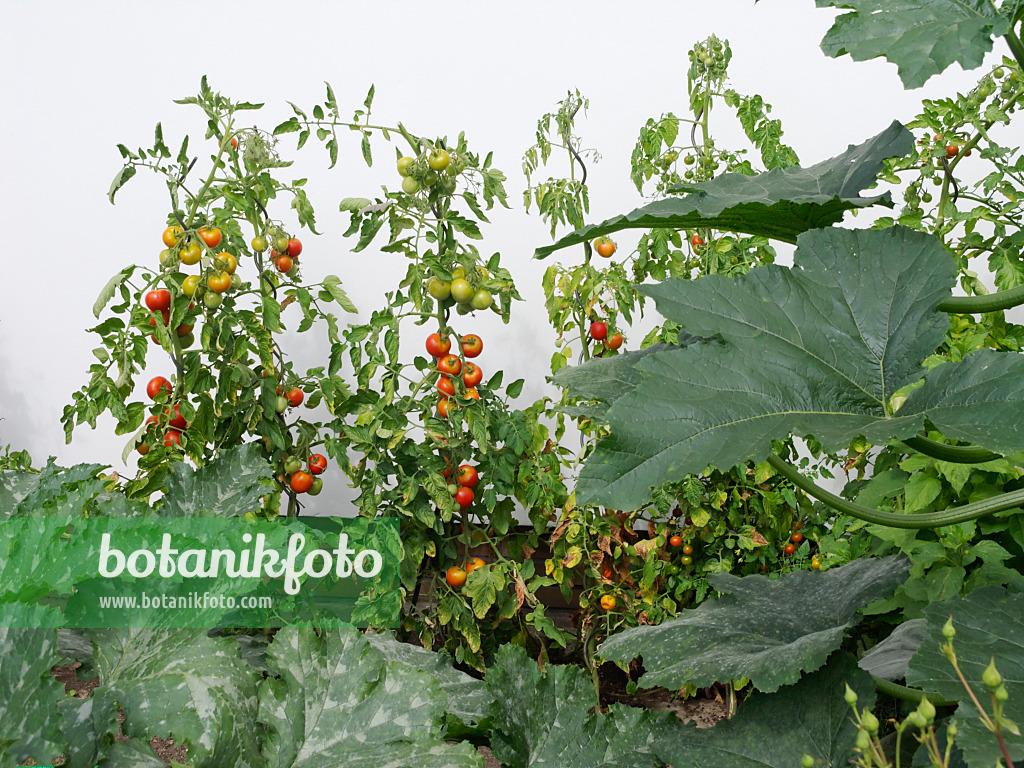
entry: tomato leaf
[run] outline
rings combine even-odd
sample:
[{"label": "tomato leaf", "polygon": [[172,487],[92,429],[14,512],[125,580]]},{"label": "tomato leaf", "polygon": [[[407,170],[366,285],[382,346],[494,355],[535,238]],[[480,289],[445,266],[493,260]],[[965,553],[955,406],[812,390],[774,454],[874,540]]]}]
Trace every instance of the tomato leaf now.
[{"label": "tomato leaf", "polygon": [[896,65],[905,88],[917,88],[955,62],[965,69],[973,69],[982,65],[985,55],[992,50],[992,37],[1001,37],[1009,31],[1012,15],[1018,3],[1006,1],[1000,11],[991,0],[931,0],[926,3],[913,0],[816,0],[817,7],[831,7],[851,10],[838,16],[820,44],[823,52],[833,58],[847,53],[857,62],[882,56]]},{"label": "tomato leaf", "polygon": [[268,726],[263,749],[268,768],[334,768],[340,765],[362,768],[414,765],[424,768],[478,768],[482,766],[481,756],[468,744],[447,745],[442,738],[445,696],[434,676],[398,662],[390,662],[357,631],[324,631],[319,637],[311,630],[281,629],[268,650],[267,662],[274,675],[261,682],[259,693],[259,721]]},{"label": "tomato leaf", "polygon": [[[927,627],[926,635],[911,660],[906,675],[907,684],[934,691],[949,699],[958,701],[957,722],[960,730],[956,742],[963,752],[968,765],[994,765],[1002,756],[998,743],[980,720],[981,716],[952,666],[940,650],[945,640],[941,629],[951,615],[956,634],[953,642],[958,664],[967,682],[990,710],[988,689],[982,681],[982,674],[993,658],[1009,694],[1003,713],[1006,718],[1019,725],[1024,724],[1024,653],[1021,649],[1021,638],[1024,634],[1024,596],[1010,593],[1002,587],[982,587],[965,596],[931,604],[924,611]],[[1011,758],[1016,761],[1024,757],[1024,737],[1014,735],[1004,728],[1002,733]]]},{"label": "tomato leaf", "polygon": [[843,154],[807,168],[797,167],[777,168],[755,176],[727,173],[705,183],[680,185],[672,190],[688,194],[656,201],[624,215],[576,230],[553,244],[536,249],[535,258],[544,258],[557,250],[622,230],[662,228],[688,229],[708,227],[770,238],[792,243],[805,231],[838,223],[847,211],[880,204],[892,208],[890,194],[863,197],[861,191],[873,185],[885,159],[906,154],[913,148],[913,135],[895,120],[885,131],[857,146],[851,145]]},{"label": "tomato leaf", "polygon": [[[649,497],[649,488],[705,469],[710,464],[725,470],[746,460],[762,461],[771,453],[771,440],[812,434],[828,452],[840,449],[861,433],[874,445],[916,434],[928,418],[943,434],[1006,453],[1020,444],[1016,426],[1024,419],[1024,393],[1014,383],[1024,376],[1024,356],[984,349],[926,372],[921,363],[940,344],[949,319],[935,308],[954,288],[954,265],[942,243],[929,235],[896,226],[883,231],[820,229],[800,235],[793,268],[769,265],[733,279],[710,275],[698,281],[673,280],[639,289],[656,300],[659,311],[691,333],[722,340],[660,349],[641,359],[631,353],[560,371],[554,379],[582,396],[614,398],[605,416],[612,429],[583,468],[577,491],[579,501],[635,510]],[[924,379],[894,415],[890,400],[897,390]]]},{"label": "tomato leaf", "polygon": [[338,304],[346,311],[353,314],[358,313],[358,309],[347,295],[341,286],[341,279],[333,275],[327,275],[323,282],[324,286]]},{"label": "tomato leaf", "polygon": [[126,165],[118,171],[108,190],[108,199],[113,205],[116,192],[128,181],[135,176],[137,171],[134,165]]},{"label": "tomato leaf", "polygon": [[93,314],[98,320],[102,311],[114,296],[119,286],[129,277],[135,272],[135,264],[124,269],[110,278],[102,290],[93,305]]},{"label": "tomato leaf", "polygon": [[[640,686],[679,689],[685,685],[710,686],[717,681],[747,677],[758,690],[772,692],[796,682],[803,672],[816,671],[843,641],[847,631],[858,622],[857,611],[873,600],[890,596],[906,579],[911,565],[905,556],[899,555],[876,559],[863,558],[825,572],[796,571],[774,580],[758,575],[739,577],[725,573],[710,575],[709,582],[723,596],[707,601],[658,626],[642,626],[622,631],[605,641],[598,650],[601,658],[624,663],[642,655],[645,672],[639,681]],[[793,612],[794,604],[805,608]]]}]

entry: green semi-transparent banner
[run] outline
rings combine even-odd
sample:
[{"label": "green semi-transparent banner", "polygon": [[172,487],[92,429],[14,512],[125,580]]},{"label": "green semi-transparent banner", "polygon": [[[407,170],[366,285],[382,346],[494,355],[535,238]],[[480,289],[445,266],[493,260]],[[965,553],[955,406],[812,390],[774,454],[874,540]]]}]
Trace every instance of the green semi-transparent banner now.
[{"label": "green semi-transparent banner", "polygon": [[266,628],[292,626],[336,627],[341,626],[397,627],[401,605],[399,570],[401,546],[397,519],[317,518],[262,520],[205,517],[91,518],[23,517],[0,521],[0,628]]}]

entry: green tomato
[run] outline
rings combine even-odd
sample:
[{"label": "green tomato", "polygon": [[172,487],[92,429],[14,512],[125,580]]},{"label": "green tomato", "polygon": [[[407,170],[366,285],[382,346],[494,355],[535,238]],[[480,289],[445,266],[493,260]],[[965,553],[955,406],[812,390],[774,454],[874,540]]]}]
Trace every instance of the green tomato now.
[{"label": "green tomato", "polygon": [[481,289],[476,291],[471,300],[472,307],[477,310],[485,310],[491,307],[493,301],[492,296],[486,289]]},{"label": "green tomato", "polygon": [[428,171],[424,177],[424,186],[431,187],[438,181],[439,177],[437,172],[433,171]]},{"label": "green tomato", "polygon": [[187,349],[192,346],[195,340],[195,337],[193,333],[189,333],[184,336],[179,337],[179,344],[182,349]]},{"label": "green tomato", "polygon": [[203,295],[203,301],[206,307],[210,309],[216,309],[221,305],[223,300],[221,294],[211,291]]},{"label": "green tomato", "polygon": [[469,303],[474,297],[476,292],[466,279],[459,277],[452,281],[450,288],[452,298],[459,303]]},{"label": "green tomato", "polygon": [[442,301],[447,300],[451,295],[451,283],[434,278],[436,279],[431,279],[428,285],[428,292],[430,296],[437,300]]},{"label": "green tomato", "polygon": [[263,236],[258,236],[253,238],[251,242],[251,246],[253,251],[258,253],[262,252],[266,250],[268,246],[267,240]]},{"label": "green tomato", "polygon": [[159,258],[161,266],[168,268],[176,266],[180,259],[168,249],[164,249],[160,254]]},{"label": "green tomato", "polygon": [[444,171],[449,167],[451,160],[449,153],[443,149],[439,148],[430,153],[428,160],[428,164],[431,169],[435,171]]},{"label": "green tomato", "polygon": [[467,315],[474,310],[469,303],[457,303],[456,306],[456,310],[459,315]]},{"label": "green tomato", "polygon": [[412,171],[411,168],[415,161],[413,157],[403,156],[398,159],[397,164],[397,169],[400,175],[404,177],[409,177]]},{"label": "green tomato", "polygon": [[302,463],[300,459],[294,456],[286,455],[284,458],[283,465],[285,472],[289,475],[301,469],[302,467]]},{"label": "green tomato", "polygon": [[237,290],[241,288],[242,282],[240,276],[234,273],[231,277],[231,290]]},{"label": "green tomato", "polygon": [[418,192],[420,188],[420,183],[413,178],[406,176],[402,182],[402,190],[407,194],[412,195]]},{"label": "green tomato", "polygon": [[307,494],[311,496],[315,496],[319,494],[322,490],[323,486],[323,480],[319,477],[315,477],[312,486],[307,490]]},{"label": "green tomato", "polygon": [[276,400],[275,407],[276,412],[280,414],[285,412],[289,405],[288,399],[283,396],[277,396]]}]

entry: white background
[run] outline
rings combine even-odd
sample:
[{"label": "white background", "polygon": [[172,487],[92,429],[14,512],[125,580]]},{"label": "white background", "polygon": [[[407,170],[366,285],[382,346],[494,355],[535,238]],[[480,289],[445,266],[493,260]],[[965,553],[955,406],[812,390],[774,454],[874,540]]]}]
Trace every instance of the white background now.
[{"label": "white background", "polygon": [[[92,460],[132,474],[119,460],[125,438],[114,435],[109,417],[94,431],[80,426],[66,446],[59,417],[72,392],[85,384],[97,337],[84,331],[96,323],[90,307],[108,278],[130,262],[156,267],[169,200],[160,178],[140,171],[110,206],[105,193],[121,162],[115,143],[149,147],[158,121],[173,152],[187,131],[193,151],[201,148],[205,122],[200,110],[171,103],[197,91],[201,75],[228,97],[267,104],[247,117],[268,130],[291,115],[286,99],[307,108],[324,98],[324,80],[332,83],[344,115],[360,105],[371,82],[376,85],[373,122],[393,125],[400,120],[419,136],[467,134],[475,151],[494,151],[495,165],[506,173],[511,211],[495,211],[480,248],[485,257],[499,250],[526,301],[515,306],[510,326],[494,318],[460,319],[459,332],[478,331],[485,339],[484,374],[503,366],[507,380],[526,378],[522,406],[544,394],[553,340],[543,309],[540,279],[546,263],[531,260],[534,248],[549,241],[548,228],[522,208],[521,153],[532,143],[537,119],[575,87],[591,100],[589,112],[576,129],[604,158],[590,168],[591,222],[626,212],[643,202],[628,178],[630,153],[642,123],[667,111],[686,115],[686,52],[693,43],[714,32],[732,44],[731,85],[742,93],[759,93],[772,105],[803,165],[813,164],[916,114],[922,98],[968,91],[979,75],[952,68],[918,91],[904,92],[893,64],[826,59],[817,46],[835,14],[806,2],[564,2],[466,3],[446,2],[175,2],[5,2],[0,5],[4,44],[0,48],[0,168],[4,254],[0,326],[0,444],[30,450],[38,466],[52,455],[63,465]],[[404,258],[371,250],[353,256],[341,234],[349,220],[336,206],[343,196],[377,197],[383,184],[395,189],[394,148],[378,140],[373,169],[364,167],[354,133],[334,171],[315,139],[296,154],[293,135],[283,137],[278,149],[296,164],[282,178],[306,177],[322,237],[302,231],[304,276],[309,280],[336,273],[366,318],[406,270]],[[324,333],[318,330],[284,341],[301,368],[326,363]],[[718,146],[746,146],[733,115],[722,107],[711,114]],[[152,375],[172,373],[169,363],[154,346],[141,385]],[[418,328],[407,339],[407,357],[422,353]],[[631,251],[637,235],[623,234],[619,255]],[[295,224],[281,201],[271,215]],[[560,157],[541,178],[566,172]]]}]

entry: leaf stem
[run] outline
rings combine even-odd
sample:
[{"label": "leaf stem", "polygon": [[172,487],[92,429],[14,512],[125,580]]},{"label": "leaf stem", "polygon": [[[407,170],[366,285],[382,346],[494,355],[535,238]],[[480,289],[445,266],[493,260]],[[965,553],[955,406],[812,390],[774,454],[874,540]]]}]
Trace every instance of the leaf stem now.
[{"label": "leaf stem", "polygon": [[951,314],[974,314],[995,312],[1012,308],[1024,304],[1024,284],[1013,288],[986,295],[964,296],[951,297],[939,303],[937,310]]},{"label": "leaf stem", "polygon": [[921,436],[915,436],[901,441],[906,445],[916,451],[932,458],[954,463],[969,464],[975,464],[1004,458],[1001,454],[989,451],[979,446],[956,446],[940,443]]},{"label": "leaf stem", "polygon": [[958,701],[948,699],[937,693],[908,687],[876,676],[872,676],[876,690],[889,696],[906,701],[919,702],[926,697],[935,706],[955,706]]},{"label": "leaf stem", "polygon": [[842,498],[822,488],[804,476],[793,466],[775,454],[769,454],[768,461],[777,471],[806,493],[841,513],[872,523],[900,529],[914,529],[937,528],[971,520],[1024,505],[1024,489],[1020,489],[976,502],[939,512],[912,514],[892,512],[870,508]]}]

